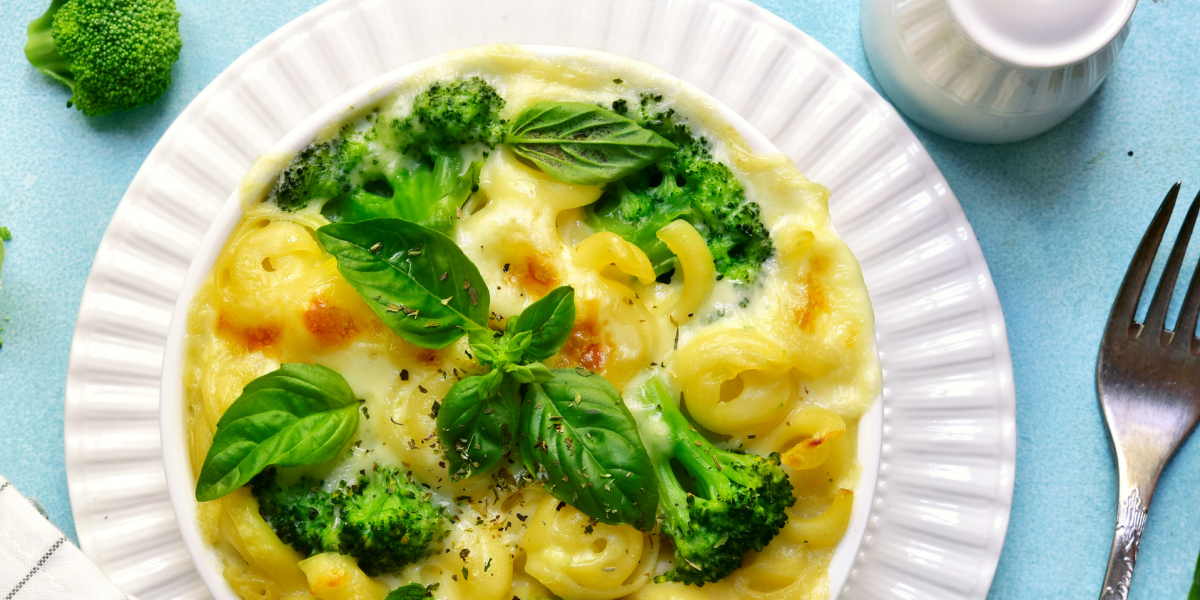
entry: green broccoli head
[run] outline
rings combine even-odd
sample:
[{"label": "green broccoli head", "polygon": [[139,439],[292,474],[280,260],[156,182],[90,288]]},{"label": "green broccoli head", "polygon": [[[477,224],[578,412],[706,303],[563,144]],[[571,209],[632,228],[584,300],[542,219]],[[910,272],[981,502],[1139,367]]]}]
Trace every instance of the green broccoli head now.
[{"label": "green broccoli head", "polygon": [[[477,78],[436,83],[416,96],[411,114],[403,119],[375,122],[372,128],[362,133],[347,125],[336,140],[313,144],[301,151],[285,169],[271,192],[270,200],[286,211],[297,211],[319,202],[322,214],[332,222],[352,222],[375,218],[402,218],[450,235],[459,209],[478,188],[481,149],[494,147],[503,137],[503,121],[498,118],[505,101],[483,79]],[[379,139],[394,141],[407,160],[394,160],[385,150],[378,154]]]},{"label": "green broccoli head", "polygon": [[344,522],[342,537],[342,553],[357,557],[363,570],[370,575],[398,572],[407,565],[429,556],[435,543],[440,541],[447,535],[445,509],[431,501],[431,495],[395,469],[377,468],[369,478],[361,478],[353,491],[343,497],[341,518]]},{"label": "green broccoli head", "polygon": [[353,189],[350,176],[354,169],[366,155],[368,150],[366,144],[349,140],[344,136],[336,140],[311,144],[299,152],[282,172],[268,198],[285,211],[292,212],[306,208],[314,200],[332,200],[343,196]]},{"label": "green broccoli head", "polygon": [[660,494],[659,506],[662,531],[671,537],[675,545],[675,557],[673,569],[657,577],[656,581],[674,581],[699,585],[719,581],[741,566],[745,554],[750,550],[761,550],[787,522],[786,509],[795,503],[790,481],[781,468],[778,453],[767,457],[718,449],[694,429],[681,412],[661,381],[654,377],[640,389],[647,404],[655,407],[653,418],[661,419],[669,431],[669,438],[649,448],[655,464]]},{"label": "green broccoli head", "polygon": [[28,60],[39,70],[69,86],[73,94],[67,105],[73,105],[87,116],[106,115],[118,110],[128,110],[157,101],[171,84],[171,68],[179,57],[182,45],[178,24],[180,16],[173,0],[53,0],[46,13],[30,23],[25,51]]},{"label": "green broccoli head", "polygon": [[277,483],[275,469],[271,468],[252,479],[251,490],[259,503],[260,513],[280,538],[305,555],[319,554],[329,548],[339,548],[341,528],[337,517],[339,508],[332,494],[321,491],[322,482],[304,478],[292,485],[282,486]]},{"label": "green broccoli head", "polygon": [[261,514],[283,541],[306,555],[328,552],[337,552],[357,558],[362,569],[369,575],[398,572],[407,565],[429,556],[447,533],[448,520],[444,509],[430,500],[430,494],[398,470],[387,467],[378,467],[369,475],[364,474],[353,485],[343,485],[333,492],[324,492],[320,482],[304,479],[290,485],[279,485],[275,469],[269,469],[252,479],[251,489],[259,504]]},{"label": "green broccoli head", "polygon": [[414,153],[435,162],[440,155],[464,145],[481,143],[493,148],[504,139],[504,121],[498,116],[506,103],[493,87],[478,76],[469,79],[435,83],[415,97],[411,114],[407,117],[392,122],[398,137],[402,142],[402,151],[406,154]]},{"label": "green broccoli head", "polygon": [[[374,218],[400,218],[426,226],[449,235],[457,218],[457,211],[477,189],[481,162],[478,158],[480,144],[492,149],[503,139],[503,122],[498,116],[505,103],[494,88],[477,76],[470,79],[436,82],[414,98],[412,110],[407,117],[375,125],[386,127],[410,162],[392,165],[389,171],[370,164],[359,172],[360,185],[349,186],[349,192],[324,207],[322,213],[332,221],[356,221]],[[377,130],[368,135],[378,136]]]},{"label": "green broccoli head", "polygon": [[652,166],[606,187],[600,199],[588,209],[588,222],[596,230],[614,232],[641,248],[647,255],[657,274],[662,275],[673,268],[673,254],[656,236],[657,231],[675,219],[685,219],[706,239],[719,277],[746,283],[753,282],[761,266],[774,252],[774,245],[760,219],[760,206],[746,200],[744,189],[730,169],[713,158],[710,143],[702,137],[695,136],[686,125],[676,122],[673,110],[653,112],[654,100],[644,96],[636,120],[676,144],[678,149]]}]

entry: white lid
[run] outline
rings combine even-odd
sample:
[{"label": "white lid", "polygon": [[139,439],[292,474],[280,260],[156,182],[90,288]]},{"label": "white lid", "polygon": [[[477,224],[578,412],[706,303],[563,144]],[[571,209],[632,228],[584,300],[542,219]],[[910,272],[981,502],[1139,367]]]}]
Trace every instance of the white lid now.
[{"label": "white lid", "polygon": [[1019,66],[1034,68],[1057,68],[1081,62],[1099,52],[1115,38],[1128,21],[1138,0],[946,0],[952,15],[971,40],[986,52],[1003,61]]}]

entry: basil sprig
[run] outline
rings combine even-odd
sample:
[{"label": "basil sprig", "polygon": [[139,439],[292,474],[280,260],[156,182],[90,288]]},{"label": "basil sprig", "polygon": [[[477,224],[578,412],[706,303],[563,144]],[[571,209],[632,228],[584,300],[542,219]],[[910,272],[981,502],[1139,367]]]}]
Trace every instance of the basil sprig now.
[{"label": "basil sprig", "polygon": [[511,124],[503,142],[517,155],[532,162],[553,178],[567,183],[596,185],[621,179],[655,162],[678,148],[671,142],[634,121],[609,110],[591,104],[572,102],[541,102],[523,110]]},{"label": "basil sprig", "polygon": [[341,374],[320,365],[285,363],[277,370],[259,377],[249,383],[221,417],[198,478],[195,497],[202,502],[218,499],[236,490],[268,466],[297,466],[318,464],[331,459],[343,448],[358,429],[358,401]]},{"label": "basil sprig", "polygon": [[557,353],[568,337],[575,321],[574,289],[564,286],[554,290],[528,307],[512,321],[501,338],[471,344],[475,357],[480,363],[493,367],[489,373],[465,378],[450,389],[438,412],[437,429],[439,440],[446,453],[452,478],[459,480],[487,470],[511,450],[519,428],[519,385],[549,381],[553,375],[546,366],[538,362]]},{"label": "basil sprig", "polygon": [[443,348],[456,341],[465,331],[474,337],[489,338],[492,332],[487,326],[490,302],[488,288],[475,265],[452,240],[437,231],[400,219],[382,218],[349,223],[344,222],[327,225],[317,230],[318,239],[325,249],[336,258],[339,272],[358,292],[386,325],[407,341],[425,348]]},{"label": "basil sprig", "polygon": [[455,384],[443,399],[436,418],[436,429],[453,480],[463,479],[489,470],[519,442],[527,470],[541,478],[553,494],[599,521],[610,524],[629,523],[645,530],[653,526],[656,507],[653,469],[636,426],[618,391],[602,377],[576,369],[551,370],[539,362],[556,354],[567,341],[575,321],[574,289],[566,286],[555,289],[509,321],[504,333],[497,336],[487,325],[490,298],[476,267],[448,237],[425,227],[397,218],[328,225],[317,230],[319,240],[337,260],[339,270],[391,329],[413,344],[430,348],[446,347],[468,333],[474,359],[491,369],[485,374],[466,377]]},{"label": "basil sprig", "polygon": [[569,503],[586,514],[606,524],[628,524],[647,530],[653,527],[657,508],[657,487],[653,466],[638,434],[636,422],[615,387],[604,378],[582,369],[557,369],[549,382],[531,384],[526,387],[520,418],[522,432],[520,438],[522,457],[528,470],[539,478],[556,498]]}]

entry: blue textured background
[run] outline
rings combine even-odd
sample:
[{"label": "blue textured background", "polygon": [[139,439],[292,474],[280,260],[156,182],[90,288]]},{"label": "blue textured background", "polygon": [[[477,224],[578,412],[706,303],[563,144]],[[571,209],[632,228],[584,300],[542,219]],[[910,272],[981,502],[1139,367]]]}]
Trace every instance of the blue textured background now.
[{"label": "blue textured background", "polygon": [[[1031,141],[1001,147],[956,143],[913,126],[957,194],[983,247],[1005,311],[1015,367],[1019,433],[1016,490],[1009,533],[990,599],[1095,598],[1103,575],[1115,516],[1115,466],[1094,389],[1094,365],[1101,329],[1126,264],[1157,203],[1173,181],[1182,179],[1189,199],[1200,186],[1200,5],[1182,0],[1143,0],[1134,14],[1132,33],[1114,71],[1095,97],[1063,125]],[[317,0],[257,2],[179,0],[185,46],[171,90],[157,105],[118,116],[90,120],[63,106],[69,94],[26,64],[22,51],[25,24],[44,10],[46,1],[10,0],[0,3],[0,183],[0,223],[13,229],[0,296],[0,324],[6,344],[0,350],[0,472],[47,507],[53,522],[74,536],[64,472],[62,425],[64,382],[71,336],[84,282],[106,225],[138,167],[169,124],[204,86],[255,42],[317,4]],[[1169,466],[1158,490],[1143,543],[1132,598],[1184,600],[1200,545],[1200,441],[1191,440]],[[819,40],[874,85],[859,39],[859,5],[845,0],[760,0],[761,4]],[[1194,250],[1185,269],[1197,262]]]}]

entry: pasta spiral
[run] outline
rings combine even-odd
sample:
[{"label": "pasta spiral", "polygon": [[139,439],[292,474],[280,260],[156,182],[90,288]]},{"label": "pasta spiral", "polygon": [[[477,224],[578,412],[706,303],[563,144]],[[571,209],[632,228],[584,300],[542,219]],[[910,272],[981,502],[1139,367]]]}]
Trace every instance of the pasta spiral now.
[{"label": "pasta spiral", "polygon": [[842,438],[846,432],[846,424],[842,417],[832,410],[806,403],[800,403],[788,414],[783,423],[746,441],[745,446],[749,451],[761,454],[781,452],[783,464],[796,470],[806,470],[816,468],[825,462],[830,452],[830,442]]},{"label": "pasta spiral", "polygon": [[786,374],[790,368],[784,349],[763,335],[751,330],[726,328],[702,332],[680,350],[675,368],[684,393],[684,402],[691,416],[704,427],[717,433],[740,434],[760,425],[777,421],[792,398],[795,384]]},{"label": "pasta spiral", "polygon": [[715,269],[712,254],[703,238],[689,222],[682,220],[672,222],[657,232],[657,237],[664,242],[671,251],[675,253],[684,279],[684,288],[670,314],[676,323],[682,323],[691,318],[702,303],[708,298],[714,285]]},{"label": "pasta spiral", "polygon": [[407,581],[416,581],[425,585],[436,584],[439,591],[437,597],[466,600],[510,600],[513,577],[513,565],[512,554],[499,535],[497,529],[488,524],[473,525],[474,521],[464,518],[456,524],[451,534],[448,553],[436,554],[427,560],[409,567],[402,574]]},{"label": "pasta spiral", "polygon": [[613,526],[594,522],[585,515],[569,505],[561,505],[557,499],[547,495],[540,503],[520,544],[527,556],[525,570],[558,596],[575,600],[609,600],[630,594],[650,582],[657,560],[659,544],[652,536],[627,525]]}]

